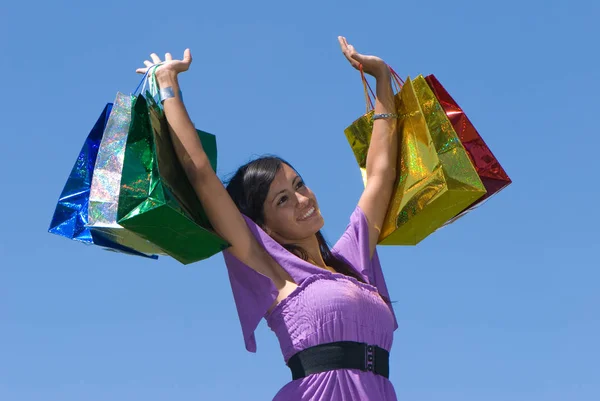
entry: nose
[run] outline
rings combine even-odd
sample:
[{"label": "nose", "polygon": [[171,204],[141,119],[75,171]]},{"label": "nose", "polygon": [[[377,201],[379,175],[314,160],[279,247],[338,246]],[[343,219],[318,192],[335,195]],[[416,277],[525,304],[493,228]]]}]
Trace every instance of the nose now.
[{"label": "nose", "polygon": [[299,208],[303,208],[308,204],[309,200],[309,198],[297,192],[296,193],[297,203],[297,207]]}]

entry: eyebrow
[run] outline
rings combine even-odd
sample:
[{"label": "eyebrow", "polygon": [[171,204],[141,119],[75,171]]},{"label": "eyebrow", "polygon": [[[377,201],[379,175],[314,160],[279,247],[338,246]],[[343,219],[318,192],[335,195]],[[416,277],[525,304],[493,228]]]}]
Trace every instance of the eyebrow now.
[{"label": "eyebrow", "polygon": [[[275,194],[272,200],[272,202],[274,202],[280,194],[285,192],[287,190],[285,189],[282,190]],[[292,184],[293,186],[296,181],[296,180],[300,179],[300,176],[298,175],[296,175],[292,182]]]}]

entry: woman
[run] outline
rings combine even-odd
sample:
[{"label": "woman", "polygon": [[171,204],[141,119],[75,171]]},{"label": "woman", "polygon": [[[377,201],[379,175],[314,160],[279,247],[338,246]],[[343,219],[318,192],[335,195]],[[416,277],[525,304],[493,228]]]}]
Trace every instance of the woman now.
[{"label": "woman", "polygon": [[[186,50],[182,60],[173,60],[170,54],[166,54],[164,63],[155,70],[169,127],[178,156],[216,232],[232,245],[224,254],[247,349],[256,352],[254,331],[263,316],[278,337],[285,360],[292,371],[293,380],[281,389],[273,400],[362,400],[388,401],[397,399],[388,377],[388,354],[397,325],[375,248],[394,186],[397,151],[396,118],[389,68],[380,58],[358,54],[345,38],[339,37],[342,52],[354,68],[361,68],[377,79],[374,125],[366,166],[368,183],[341,239],[330,251],[320,232],[324,222],[315,196],[289,163],[274,157],[259,158],[241,167],[225,188],[212,169],[180,96],[177,74],[188,70],[192,60],[190,50]],[[149,67],[162,62],[156,54],[151,54],[152,61],[145,61],[146,68],[137,69],[137,73],[146,73]]]}]

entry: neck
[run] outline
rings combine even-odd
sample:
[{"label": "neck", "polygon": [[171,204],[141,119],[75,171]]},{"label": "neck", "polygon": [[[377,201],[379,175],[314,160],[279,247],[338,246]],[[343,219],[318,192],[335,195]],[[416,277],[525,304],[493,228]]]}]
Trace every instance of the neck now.
[{"label": "neck", "polygon": [[308,257],[309,262],[323,268],[327,267],[325,262],[322,257],[318,241],[316,235],[314,235],[306,239],[299,241],[295,241],[292,245],[297,246],[303,249],[306,253]]}]

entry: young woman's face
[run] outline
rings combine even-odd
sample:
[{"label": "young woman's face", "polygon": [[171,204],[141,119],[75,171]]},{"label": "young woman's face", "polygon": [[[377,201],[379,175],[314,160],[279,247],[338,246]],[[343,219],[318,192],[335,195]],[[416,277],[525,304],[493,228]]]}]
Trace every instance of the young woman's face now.
[{"label": "young woman's face", "polygon": [[264,205],[265,227],[267,232],[275,239],[282,244],[295,243],[315,235],[324,226],[324,221],[320,213],[315,195],[303,182],[300,176],[287,164],[282,164],[271,185]]}]

